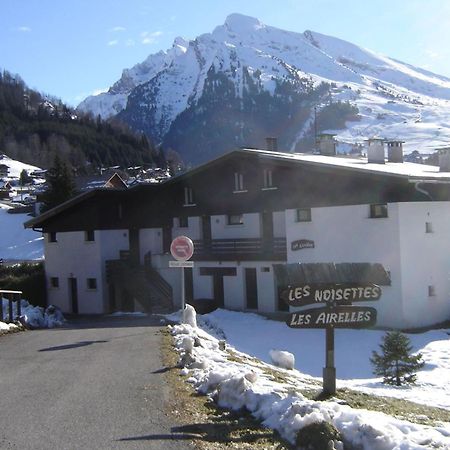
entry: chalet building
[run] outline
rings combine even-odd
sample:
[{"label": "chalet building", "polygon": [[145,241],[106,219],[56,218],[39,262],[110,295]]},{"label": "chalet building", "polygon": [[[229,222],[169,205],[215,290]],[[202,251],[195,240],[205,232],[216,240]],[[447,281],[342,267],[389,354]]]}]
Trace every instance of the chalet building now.
[{"label": "chalet building", "polygon": [[378,325],[405,328],[425,326],[450,319],[450,152],[441,151],[442,168],[403,162],[401,142],[387,144],[388,158],[381,154],[386,145],[380,141],[369,141],[367,149],[369,159],[334,156],[332,139],[328,139],[324,154],[295,154],[253,149],[236,150],[161,184],[140,185],[124,190],[101,189],[89,191],[27,222],[26,226],[45,233],[45,260],[49,303],[57,305],[65,312],[84,313],[105,313],[116,310],[146,310],[156,312],[180,305],[180,270],[169,268],[171,240],[178,235],[188,235],[194,242],[194,269],[186,269],[185,289],[188,300],[214,299],[219,306],[231,309],[275,313],[289,309],[280,298],[272,265],[289,262],[358,262],[381,263],[390,274],[391,284],[382,288],[383,294],[375,306],[378,310]]}]

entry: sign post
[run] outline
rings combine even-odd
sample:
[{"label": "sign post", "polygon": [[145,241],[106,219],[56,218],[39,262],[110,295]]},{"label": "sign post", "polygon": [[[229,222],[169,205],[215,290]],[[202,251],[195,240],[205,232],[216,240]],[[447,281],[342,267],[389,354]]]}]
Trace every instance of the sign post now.
[{"label": "sign post", "polygon": [[189,237],[183,236],[177,236],[172,242],[170,248],[171,255],[175,258],[176,261],[169,261],[169,267],[177,267],[181,268],[181,307],[183,311],[185,307],[185,275],[184,271],[185,267],[193,267],[194,265],[193,261],[188,261],[193,255],[194,249],[194,245],[192,241]]},{"label": "sign post", "polygon": [[[349,282],[339,275],[339,271],[348,273],[349,264],[307,265],[295,264],[284,266],[287,270],[277,269],[280,285],[283,290],[279,295],[289,306],[298,307],[304,307],[308,305],[315,305],[320,306],[296,311],[289,314],[286,321],[287,325],[292,328],[320,328],[325,329],[325,366],[323,370],[323,392],[329,394],[336,394],[336,373],[334,352],[335,348],[334,328],[367,328],[376,325],[377,310],[371,307],[353,306],[353,302],[378,301],[382,293],[380,286],[369,281],[377,277],[370,273],[370,269],[363,277],[354,276],[358,271],[358,264],[354,263]],[[382,266],[371,272],[385,273]],[[294,278],[294,282],[286,276],[290,271]],[[367,269],[368,264],[359,266]],[[295,275],[299,276],[295,281]]]}]

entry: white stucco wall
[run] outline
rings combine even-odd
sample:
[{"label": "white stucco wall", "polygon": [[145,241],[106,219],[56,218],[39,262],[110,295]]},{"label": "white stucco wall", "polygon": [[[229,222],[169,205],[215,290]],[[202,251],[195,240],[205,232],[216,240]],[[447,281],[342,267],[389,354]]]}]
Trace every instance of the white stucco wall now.
[{"label": "white stucco wall", "polygon": [[[404,315],[406,326],[425,326],[442,322],[450,319],[450,202],[420,202],[399,204],[400,216],[400,239],[403,287],[403,295],[405,299]],[[429,296],[428,286],[434,286],[436,296]],[[431,233],[426,233],[426,222],[430,222],[433,230]]]},{"label": "white stucco wall", "polygon": [[201,233],[201,218],[197,216],[193,217],[188,217],[188,227],[179,227],[178,218],[174,218],[173,222],[172,235],[173,239],[177,237],[183,235],[188,237],[192,240],[198,240],[202,238]]},{"label": "white stucco wall", "polygon": [[148,252],[151,252],[152,256],[162,254],[163,245],[162,240],[162,228],[153,228],[151,229],[141,229],[139,232],[140,256],[141,264],[143,264],[145,256]]},{"label": "white stucco wall", "polygon": [[[128,234],[126,230],[112,230],[102,231],[96,230],[94,235],[96,239],[92,242],[85,241],[85,232],[71,232],[57,233],[57,243],[48,242],[48,235],[45,236],[45,266],[48,291],[48,303],[59,307],[65,312],[72,312],[68,278],[72,277],[77,279],[78,303],[79,314],[95,314],[104,312],[107,298],[107,287],[105,279],[105,259],[119,259],[119,250],[128,250]],[[87,278],[97,278],[97,290],[91,290],[87,288]],[[57,277],[59,281],[59,288],[52,288],[49,281],[50,277]]]},{"label": "white stucco wall", "polygon": [[[289,263],[298,262],[314,262],[356,263],[360,262],[381,263],[391,274],[392,283],[390,287],[383,286],[383,293],[381,299],[376,302],[360,302],[361,305],[375,307],[378,311],[377,326],[401,326],[404,319],[404,298],[402,294],[402,277],[400,259],[398,204],[388,204],[388,218],[369,219],[369,205],[357,205],[336,207],[312,208],[312,222],[296,222],[296,210],[286,210],[286,225],[288,254],[287,259]],[[291,242],[300,239],[314,240],[315,248],[307,248],[295,251],[291,250]]]},{"label": "white stucco wall", "polygon": [[228,225],[226,215],[215,215],[211,216],[211,223],[212,239],[234,239],[257,238],[261,237],[261,232],[260,215],[257,213],[251,213],[247,214],[243,214],[243,225]]}]

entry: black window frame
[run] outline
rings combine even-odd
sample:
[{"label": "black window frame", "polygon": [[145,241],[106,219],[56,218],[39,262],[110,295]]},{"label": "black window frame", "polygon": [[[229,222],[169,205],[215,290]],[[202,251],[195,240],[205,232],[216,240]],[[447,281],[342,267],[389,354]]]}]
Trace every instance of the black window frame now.
[{"label": "black window frame", "polygon": [[[370,204],[370,210],[369,217],[374,219],[383,218],[388,218],[388,207],[387,203],[376,203],[374,204]],[[380,210],[378,209],[381,208]]]},{"label": "black window frame", "polygon": [[185,186],[184,189],[184,205],[187,206],[191,206],[195,205],[195,197],[193,188],[190,186]]},{"label": "black window frame", "polygon": [[88,242],[95,242],[95,231],[93,230],[85,230],[85,241]]},{"label": "black window frame", "polygon": [[97,282],[97,278],[87,278],[86,281],[86,285],[88,290],[93,291],[98,289]]},{"label": "black window frame", "polygon": [[[228,214],[227,217],[227,225],[233,226],[242,225],[244,224],[244,219],[243,214]],[[235,218],[239,218],[237,221],[233,220]]]},{"label": "black window frame", "polygon": [[59,277],[49,277],[50,287],[55,289],[59,288]]},{"label": "black window frame", "polygon": [[[297,208],[296,211],[296,222],[298,223],[307,222],[311,222],[312,220],[312,215],[311,208]],[[301,213],[306,213],[306,217],[304,218],[301,217]]]},{"label": "black window frame", "polygon": [[189,227],[188,218],[187,216],[179,216],[178,219],[178,227],[181,228],[187,228]]},{"label": "black window frame", "polygon": [[52,232],[48,232],[48,242],[53,243],[54,243],[58,242],[57,237],[57,232],[51,231]]}]

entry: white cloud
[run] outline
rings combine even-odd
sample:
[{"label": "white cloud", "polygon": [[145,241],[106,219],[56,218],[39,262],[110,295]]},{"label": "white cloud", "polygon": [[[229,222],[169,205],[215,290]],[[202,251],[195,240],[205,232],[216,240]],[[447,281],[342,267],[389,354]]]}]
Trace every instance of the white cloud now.
[{"label": "white cloud", "polygon": [[108,91],[108,88],[101,88],[97,89],[92,90],[94,91],[88,92],[83,92],[77,95],[73,98],[73,100],[75,103],[79,103],[89,96],[95,96]]},{"label": "white cloud", "polygon": [[110,46],[115,46],[120,42],[117,40],[112,40],[108,42],[107,45]]},{"label": "white cloud", "polygon": [[163,32],[162,31],[148,32],[150,31],[145,31],[140,33],[141,37],[142,38],[141,43],[145,45],[154,43],[155,41],[156,43],[157,38],[163,34]]},{"label": "white cloud", "polygon": [[31,28],[27,26],[21,26],[17,28],[17,31],[22,32],[31,32]]},{"label": "white cloud", "polygon": [[110,31],[113,32],[122,32],[126,31],[126,28],[122,26],[118,26],[111,28]]},{"label": "white cloud", "polygon": [[131,47],[129,46],[134,46],[135,44],[135,43],[134,39],[127,39],[125,43],[126,46]]}]

